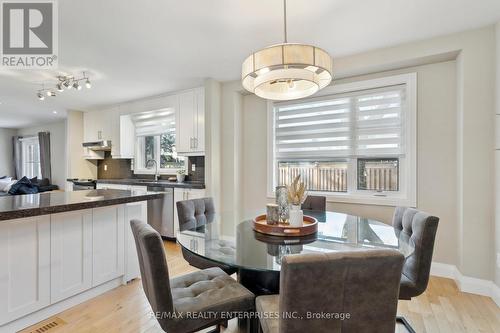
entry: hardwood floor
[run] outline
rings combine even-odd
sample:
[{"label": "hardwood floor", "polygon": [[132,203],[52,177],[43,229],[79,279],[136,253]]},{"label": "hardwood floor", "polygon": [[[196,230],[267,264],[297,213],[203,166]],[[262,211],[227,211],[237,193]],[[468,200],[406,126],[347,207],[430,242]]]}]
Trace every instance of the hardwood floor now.
[{"label": "hardwood floor", "polygon": [[[432,277],[427,291],[422,295],[409,301],[400,301],[399,305],[398,314],[405,316],[412,324],[416,331],[429,333],[440,332],[500,332],[500,310],[490,298],[459,292],[453,280],[436,277]],[[61,319],[66,323],[48,331],[52,333],[69,332],[75,333],[118,332],[130,333],[145,332],[157,333],[162,331],[155,319],[149,316],[150,308],[143,292],[140,280],[136,280],[127,285],[117,288],[91,300],[60,313],[53,317]],[[197,270],[183,259],[178,245],[172,242],[165,242],[170,273],[173,277]],[[239,333],[234,319],[224,333]],[[403,326],[398,326],[396,332],[406,332]],[[30,332],[29,328],[21,332]]]}]

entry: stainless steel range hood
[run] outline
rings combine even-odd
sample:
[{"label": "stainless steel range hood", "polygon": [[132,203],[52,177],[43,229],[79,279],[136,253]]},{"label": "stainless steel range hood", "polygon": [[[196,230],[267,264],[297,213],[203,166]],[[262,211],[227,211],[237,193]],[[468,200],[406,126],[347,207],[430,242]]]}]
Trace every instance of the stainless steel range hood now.
[{"label": "stainless steel range hood", "polygon": [[101,141],[85,142],[81,145],[86,148],[88,148],[95,151],[110,151],[111,149],[111,141],[109,140],[99,140]]}]

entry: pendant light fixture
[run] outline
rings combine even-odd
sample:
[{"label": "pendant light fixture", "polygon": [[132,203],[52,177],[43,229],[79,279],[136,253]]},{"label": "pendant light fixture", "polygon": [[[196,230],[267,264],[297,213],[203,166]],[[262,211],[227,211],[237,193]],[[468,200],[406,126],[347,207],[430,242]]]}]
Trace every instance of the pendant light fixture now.
[{"label": "pendant light fixture", "polygon": [[267,47],[252,54],[242,63],[242,84],[244,88],[260,97],[271,100],[291,100],[310,96],[330,84],[332,77],[332,59],[328,53],[322,49],[311,45],[288,43],[287,34],[286,0],[284,0],[284,43]]}]

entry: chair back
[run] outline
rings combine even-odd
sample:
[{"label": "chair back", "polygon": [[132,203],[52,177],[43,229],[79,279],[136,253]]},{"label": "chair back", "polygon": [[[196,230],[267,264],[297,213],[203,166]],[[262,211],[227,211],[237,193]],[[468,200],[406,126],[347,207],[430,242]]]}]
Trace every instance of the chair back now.
[{"label": "chair back", "polygon": [[[400,279],[404,256],[396,250],[388,249],[386,250],[364,250],[360,251],[291,255],[283,257],[280,279],[279,311],[280,315],[279,333],[313,332],[317,333],[348,332],[364,333],[373,332],[394,332]],[[337,319],[321,317],[321,314],[339,315]],[[288,314],[296,314],[296,318],[283,318]],[[312,318],[307,316],[307,313],[320,316]],[[340,320],[343,315],[345,320]]]},{"label": "chair back", "polygon": [[315,196],[307,195],[306,199],[302,205],[301,204],[301,209],[305,210],[326,211],[326,197],[322,196]]},{"label": "chair back", "polygon": [[213,221],[215,213],[215,208],[214,203],[212,198],[201,198],[199,199],[194,199],[182,201],[179,201],[176,203],[179,223],[179,227],[180,231],[195,228],[204,225]]},{"label": "chair back", "polygon": [[163,243],[160,234],[156,231],[148,224],[138,220],[132,220],[130,222],[136,245],[140,267],[143,289],[154,313],[159,323],[163,330],[167,331],[167,322],[168,314],[173,314],[173,304],[170,286],[169,275]]},{"label": "chair back", "polygon": [[427,287],[429,279],[435,240],[439,218],[413,208],[397,207],[394,213],[393,222],[393,226],[396,232],[399,237],[406,237],[410,243],[414,246],[414,252],[407,258],[403,267],[403,274],[410,282],[411,290],[405,287],[405,291],[401,298],[406,299],[417,296],[424,292]]}]

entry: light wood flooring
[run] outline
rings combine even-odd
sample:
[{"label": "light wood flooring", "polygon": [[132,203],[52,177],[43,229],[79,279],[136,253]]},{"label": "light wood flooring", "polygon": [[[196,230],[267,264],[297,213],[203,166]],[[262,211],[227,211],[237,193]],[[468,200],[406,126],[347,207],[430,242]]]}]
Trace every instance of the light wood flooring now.
[{"label": "light wood flooring", "polygon": [[[457,288],[454,281],[442,278],[432,277],[427,290],[424,294],[409,301],[400,301],[398,310],[398,314],[405,316],[411,323],[417,332],[449,332],[453,333],[466,332],[500,332],[500,310],[490,298],[461,292]],[[77,333],[113,332],[133,333],[144,332],[156,333],[162,331],[156,320],[149,315],[150,307],[144,295],[140,280],[136,280],[58,314],[50,319],[59,318],[63,320],[65,324],[49,330],[50,333],[70,332]],[[169,270],[172,277],[197,270],[187,263],[182,257],[179,246],[172,242],[165,242]],[[239,333],[234,319],[224,333]],[[407,332],[404,328],[398,325],[396,332]],[[29,332],[28,328],[22,332]]]}]

